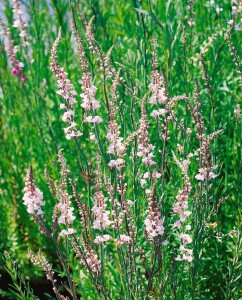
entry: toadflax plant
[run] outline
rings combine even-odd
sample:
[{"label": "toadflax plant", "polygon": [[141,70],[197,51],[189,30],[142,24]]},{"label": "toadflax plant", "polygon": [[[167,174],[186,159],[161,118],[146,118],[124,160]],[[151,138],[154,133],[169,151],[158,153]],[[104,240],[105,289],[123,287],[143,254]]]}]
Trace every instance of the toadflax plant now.
[{"label": "toadflax plant", "polygon": [[[97,297],[105,299],[112,299],[120,293],[124,294],[124,299],[148,299],[152,297],[164,297],[169,290],[170,268],[184,271],[185,276],[196,276],[198,256],[193,257],[193,248],[197,246],[194,236],[199,240],[203,236],[197,236],[198,225],[192,202],[196,201],[189,174],[189,168],[193,154],[189,153],[185,159],[179,159],[173,151],[173,160],[180,169],[183,177],[183,186],[178,192],[170,209],[165,208],[167,199],[165,173],[168,166],[168,153],[169,141],[172,135],[169,125],[176,122],[175,106],[178,101],[190,101],[187,96],[168,96],[166,78],[157,71],[157,60],[156,39],[152,40],[153,70],[151,74],[152,81],[149,86],[151,94],[147,105],[146,101],[147,95],[137,101],[141,108],[141,116],[136,131],[128,132],[128,137],[122,134],[124,125],[118,115],[119,88],[124,83],[120,81],[121,68],[109,75],[111,79],[108,116],[110,121],[100,124],[99,130],[106,138],[106,143],[96,127],[94,140],[95,149],[93,153],[97,159],[92,164],[94,180],[90,181],[90,159],[88,154],[84,154],[80,147],[82,143],[82,134],[77,128],[77,123],[82,117],[77,115],[74,123],[74,105],[83,107],[83,120],[95,127],[104,119],[94,114],[97,108],[104,110],[95,98],[97,88],[92,84],[87,62],[82,51],[81,61],[83,70],[82,83],[82,92],[79,99],[66,73],[57,63],[57,47],[61,38],[61,29],[51,51],[51,70],[56,76],[59,89],[57,93],[64,101],[59,106],[66,111],[61,119],[69,124],[65,131],[67,140],[79,137],[80,143],[76,141],[81,157],[86,159],[86,171],[87,195],[77,193],[78,183],[71,179],[66,160],[60,150],[58,156],[60,167],[60,179],[59,184],[47,175],[47,181],[57,202],[53,209],[51,230],[46,222],[42,208],[44,204],[43,195],[34,184],[31,166],[28,171],[24,198],[24,203],[40,228],[42,233],[51,239],[55,246],[68,283],[64,292],[59,289],[60,285],[54,279],[54,271],[41,254],[37,259],[51,282],[57,298],[69,297],[76,299],[83,293],[78,281],[71,276],[70,255],[74,255],[76,264],[85,275]],[[193,182],[209,180],[216,177],[212,171],[215,167],[211,166],[209,148],[210,142],[220,131],[206,137],[203,118],[199,109],[200,105],[196,82],[195,106],[189,102],[196,126],[200,147],[198,174],[194,176]],[[157,136],[155,140],[150,140],[151,119],[156,118]],[[134,180],[138,180],[141,193],[134,195]],[[207,206],[208,211],[202,213],[204,222],[211,211]],[[137,170],[130,176],[130,164]],[[117,275],[120,283],[113,285],[113,280]],[[179,144],[179,153],[184,154],[184,148]],[[95,47],[96,42],[92,34],[91,44]],[[80,219],[75,217],[79,210]],[[90,29],[87,39],[90,43]],[[152,112],[147,115],[147,109]],[[177,281],[180,289],[181,282]],[[135,204],[131,199],[135,199]]]},{"label": "toadflax plant", "polygon": [[[219,57],[227,43],[236,66],[236,74],[241,74],[238,54],[232,41],[241,4],[232,5],[232,18],[223,30],[218,30],[200,46],[194,27],[200,29],[194,10],[201,10],[200,4],[190,0],[184,11],[179,3],[160,4],[153,1],[133,1],[136,31],[134,46],[128,35],[120,42],[122,30],[116,30],[114,46],[109,38],[109,23],[104,24],[102,19],[107,14],[127,29],[129,20],[121,14],[112,15],[114,7],[108,12],[100,12],[101,2],[92,5],[94,15],[88,20],[85,6],[80,9],[82,1],[68,4],[62,10],[58,1],[33,3],[33,7],[15,0],[10,4],[11,17],[0,21],[5,44],[7,62],[18,87],[12,94],[19,93],[21,99],[27,96],[28,104],[21,113],[31,125],[31,134],[37,129],[35,143],[31,139],[31,135],[25,133],[21,138],[27,143],[29,151],[24,166],[29,165],[23,189],[22,201],[19,212],[25,207],[34,228],[39,229],[42,243],[30,240],[31,235],[26,232],[29,248],[29,257],[36,273],[43,271],[52,292],[48,297],[54,297],[59,300],[80,299],[177,299],[218,299],[222,292],[229,300],[236,281],[238,258],[229,259],[228,264],[229,276],[221,276],[226,279],[226,287],[217,286],[209,298],[211,286],[209,275],[212,262],[224,273],[223,258],[218,259],[220,249],[238,255],[238,247],[233,247],[234,251],[227,251],[228,247],[221,242],[225,235],[221,234],[220,229],[224,217],[221,213],[224,201],[229,199],[223,178],[224,168],[229,168],[223,153],[219,151],[218,141],[223,143],[226,130],[215,95],[219,91],[228,92],[232,85],[232,74],[223,82],[224,86],[215,83],[216,72],[220,67]],[[19,299],[36,298],[39,293],[31,288],[32,282],[28,285],[11,258],[13,254],[9,251],[4,254],[8,266],[7,270],[15,284],[14,292]],[[50,4],[58,20],[45,30],[53,33],[46,36],[38,26],[38,9],[49,9]],[[222,22],[219,16],[223,10],[209,2],[204,7],[213,9],[215,22]],[[233,112],[234,125],[239,132],[240,109],[238,103]],[[211,56],[215,53],[214,64],[207,60],[206,53],[209,47],[214,47]],[[41,64],[41,58],[49,50],[49,69]],[[158,18],[158,7],[167,16],[167,25]],[[11,117],[16,115],[17,107],[11,101]],[[222,36],[225,40],[216,51],[216,42]],[[35,23],[32,28],[27,15],[28,10]],[[45,183],[38,171],[42,167],[44,171]],[[40,149],[39,132],[41,136],[41,149],[47,149],[46,153]],[[121,52],[125,52],[125,60],[121,61]],[[177,18],[170,20],[170,12]],[[234,138],[233,144],[237,143],[238,134]],[[46,299],[43,292],[39,299]],[[185,14],[181,19],[180,10]]]}]

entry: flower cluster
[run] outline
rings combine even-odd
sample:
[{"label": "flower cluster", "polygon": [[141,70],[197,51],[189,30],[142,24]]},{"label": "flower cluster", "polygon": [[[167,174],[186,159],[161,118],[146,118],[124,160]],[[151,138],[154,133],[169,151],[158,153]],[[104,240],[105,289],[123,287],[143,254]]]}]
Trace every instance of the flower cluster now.
[{"label": "flower cluster", "polygon": [[110,212],[105,210],[107,205],[103,194],[100,190],[99,192],[96,192],[94,197],[95,201],[95,204],[93,208],[92,207],[92,211],[95,216],[95,220],[93,224],[93,228],[101,230],[106,229],[112,224],[112,222],[109,217],[110,213]]},{"label": "flower cluster", "polygon": [[143,99],[142,104],[141,111],[142,115],[140,120],[139,137],[138,149],[137,156],[142,157],[142,161],[145,165],[149,166],[154,165],[156,164],[154,160],[154,155],[152,151],[153,151],[155,147],[151,144],[149,144],[148,129],[148,123],[145,106],[144,100]]},{"label": "flower cluster", "polygon": [[176,258],[176,260],[192,261],[192,250],[185,247],[192,242],[192,238],[187,232],[191,229],[190,225],[183,226],[187,218],[191,215],[191,211],[188,210],[188,196],[191,190],[191,186],[188,175],[188,170],[190,163],[190,158],[192,155],[190,153],[184,161],[179,161],[176,157],[174,153],[173,154],[174,160],[181,170],[185,178],[184,186],[183,189],[179,190],[178,194],[176,197],[176,201],[173,207],[173,212],[179,215],[179,220],[176,221],[173,226],[179,230],[185,231],[178,236],[181,242],[180,247],[180,253]]},{"label": "flower cluster", "polygon": [[238,18],[239,20],[239,21],[236,25],[235,22],[236,24],[237,15],[239,15],[242,11],[242,5],[241,1],[234,0],[230,2],[232,2],[232,9],[231,13],[232,17],[228,22],[229,25],[233,27],[234,27],[235,30],[238,31],[241,29],[242,21],[242,20]]},{"label": "flower cluster", "polygon": [[211,171],[217,168],[217,165],[210,167],[205,168],[207,167],[201,168],[200,167],[199,172],[195,177],[196,179],[200,181],[203,181],[207,179],[212,179],[217,177],[217,175],[213,172]]},{"label": "flower cluster", "polygon": [[85,110],[86,112],[91,111],[93,115],[85,117],[85,121],[90,123],[97,124],[103,121],[103,119],[98,116],[94,116],[93,113],[96,109],[100,107],[100,105],[96,99],[95,100],[95,96],[97,89],[91,82],[91,74],[87,72],[86,71],[83,75],[81,83],[82,83],[82,87],[83,93],[81,94],[80,95],[83,100],[82,104],[81,105]]},{"label": "flower cluster", "polygon": [[[156,105],[159,104],[165,104],[168,98],[167,97],[166,92],[164,87],[162,87],[161,82],[162,82],[159,74],[157,70],[154,71],[153,70],[151,74],[152,78],[152,83],[150,83],[149,88],[152,93],[152,95],[150,98],[149,102]],[[165,112],[161,110],[160,112],[159,110],[159,114],[163,114]]]},{"label": "flower cluster", "polygon": [[26,18],[24,15],[24,12],[20,5],[20,2],[17,0],[13,0],[13,11],[15,19],[14,24],[13,22],[13,27],[17,28],[20,30],[20,34],[19,35],[21,39],[22,43],[23,46],[25,47],[29,46],[28,38],[26,30],[27,27]]},{"label": "flower cluster", "polygon": [[68,228],[67,230],[63,230],[59,233],[59,237],[71,235],[71,234],[75,233],[75,230],[72,228]]},{"label": "flower cluster", "polygon": [[[152,40],[152,66],[153,70],[151,73],[152,82],[150,83],[149,88],[152,94],[150,98],[149,103],[156,105],[160,105],[161,104],[165,105],[168,99],[165,87],[164,87],[162,79],[158,71],[157,70],[157,64],[158,66],[157,59],[157,53],[156,49],[157,41],[154,37]],[[165,110],[163,109],[159,109],[157,110],[153,110],[151,114],[149,114],[153,117],[158,117],[165,114]]]},{"label": "flower cluster", "polygon": [[120,158],[119,158],[115,160],[111,160],[108,164],[109,167],[111,168],[116,167],[118,169],[122,168],[122,167],[124,163],[124,159]]},{"label": "flower cluster", "polygon": [[223,131],[219,130],[207,136],[203,135],[200,145],[200,154],[201,152],[200,159],[200,165],[199,172],[195,177],[197,180],[202,181],[213,179],[217,177],[217,176],[218,175],[213,172],[218,166],[216,165],[212,166],[211,155],[210,146],[213,139]]},{"label": "flower cluster", "polygon": [[[181,254],[178,255],[175,259],[175,260],[180,261],[186,261],[191,262],[193,257],[193,253],[192,249],[187,248],[187,245],[191,243],[192,243],[192,239],[190,235],[186,233],[183,233],[179,235],[180,241],[181,239],[181,244],[179,249]],[[186,230],[190,230],[191,228],[188,224],[185,229]]]},{"label": "flower cluster", "polygon": [[115,160],[111,160],[108,165],[112,168],[115,167],[118,169],[122,168],[124,161],[122,157],[123,157],[125,149],[125,147],[123,143],[123,139],[124,138],[120,137],[120,132],[119,127],[116,120],[116,115],[115,111],[114,102],[117,98],[117,89],[119,82],[119,77],[120,73],[119,70],[116,74],[112,84],[111,89],[112,98],[110,102],[109,115],[109,121],[108,132],[106,136],[107,140],[111,143],[110,144],[108,148],[107,153],[111,154],[116,155],[120,157]]},{"label": "flower cluster", "polygon": [[[118,246],[120,246],[124,244],[130,244],[133,242],[133,238],[130,236],[133,236],[134,232],[133,220],[131,215],[130,212],[130,206],[134,203],[130,200],[126,200],[124,196],[124,195],[126,191],[126,187],[125,185],[122,189],[118,186],[117,190],[120,195],[122,199],[122,203],[121,203],[115,198],[114,197],[114,187],[111,185],[109,179],[106,183],[107,187],[107,189],[113,209],[111,213],[113,217],[112,228],[118,231],[118,237],[116,240]],[[126,219],[126,223],[125,224],[126,228],[124,228],[123,223],[124,219]],[[121,234],[124,230],[126,234]]]},{"label": "flower cluster", "polygon": [[54,43],[52,47],[51,54],[51,63],[50,70],[54,73],[58,80],[57,81],[59,89],[56,93],[60,95],[64,98],[65,102],[60,104],[60,108],[65,110],[62,119],[64,122],[68,123],[69,126],[64,129],[64,131],[68,140],[74,138],[81,136],[82,134],[76,127],[77,124],[74,121],[74,114],[73,107],[77,102],[74,96],[77,94],[75,90],[73,90],[73,86],[70,81],[67,77],[68,73],[64,72],[64,69],[59,66],[57,62],[57,48],[59,43],[61,39],[61,30],[60,28],[57,38]]},{"label": "flower cluster", "polygon": [[23,71],[24,64],[18,60],[17,61],[16,55],[18,51],[18,46],[14,46],[14,42],[11,36],[11,34],[10,29],[6,27],[0,16],[0,26],[2,29],[1,34],[5,37],[3,38],[7,41],[6,50],[7,54],[8,52],[9,59],[11,63],[12,67],[12,74],[20,78],[24,81],[26,77],[26,75],[24,75],[22,71]]},{"label": "flower cluster", "polygon": [[[106,200],[101,189],[101,177],[100,164],[99,159],[97,159],[98,163],[98,166],[96,171],[95,172],[96,178],[95,176],[95,181],[96,191],[94,195],[95,204],[92,209],[93,215],[94,213],[95,219],[93,224],[93,228],[96,229],[101,230],[108,229],[109,226],[113,223],[110,219],[110,212],[106,210],[107,204],[106,205]],[[104,235],[102,236],[97,236],[94,242],[98,244],[102,243],[110,239],[110,235]]]},{"label": "flower cluster", "polygon": [[177,203],[176,201],[173,207],[173,212],[179,215],[179,220],[175,222],[174,227],[179,229],[182,227],[182,223],[184,223],[187,217],[189,217],[191,213],[192,212],[188,210],[188,194],[190,191],[191,187],[189,182],[185,182],[184,187],[182,190],[179,190],[178,194],[176,197]]},{"label": "flower cluster", "polygon": [[73,214],[73,212],[74,208],[70,207],[71,203],[70,201],[70,197],[66,191],[65,190],[61,190],[59,195],[60,201],[61,202],[57,204],[57,208],[59,209],[60,213],[60,215],[58,219],[58,223],[61,224],[68,225],[72,225],[73,221],[74,221],[75,217]]},{"label": "flower cluster", "polygon": [[152,189],[150,197],[148,201],[149,204],[148,215],[144,222],[145,226],[146,226],[146,230],[148,237],[148,239],[152,240],[156,237],[160,235],[161,236],[163,236],[164,232],[164,228],[165,229],[163,225],[164,220],[161,218],[161,214],[157,202],[155,194],[156,191],[155,184]]},{"label": "flower cluster", "polygon": [[107,153],[112,154],[122,155],[125,148],[123,144],[123,138],[119,137],[120,133],[119,128],[115,119],[111,118],[110,117],[109,126],[109,130],[106,136],[107,139],[109,140],[110,144],[108,148]]},{"label": "flower cluster", "polygon": [[32,167],[30,166],[27,172],[25,187],[24,191],[25,191],[23,198],[24,202],[24,206],[26,204],[28,213],[34,215],[43,215],[42,207],[45,203],[43,200],[43,194],[36,186],[33,177],[32,171]]},{"label": "flower cluster", "polygon": [[72,206],[71,208],[71,203],[70,199],[71,197],[66,190],[67,184],[67,177],[70,172],[67,168],[66,164],[66,160],[63,155],[62,153],[63,149],[60,149],[58,153],[58,161],[60,164],[60,169],[61,181],[60,186],[57,190],[57,196],[59,200],[59,202],[55,207],[56,212],[53,213],[57,215],[59,212],[60,214],[57,220],[57,223],[66,225],[67,230],[63,230],[59,233],[59,237],[64,236],[66,236],[75,233],[75,230],[71,227],[75,218],[74,214],[73,213],[74,208]]},{"label": "flower cluster", "polygon": [[8,43],[7,50],[9,57],[9,59],[12,65],[12,74],[20,78],[24,81],[26,79],[26,75],[24,75],[22,71],[23,71],[24,64],[18,60],[16,58],[16,54],[18,50],[18,46],[13,46],[13,42],[11,39],[10,35],[9,33],[9,38]]},{"label": "flower cluster", "polygon": [[95,273],[99,273],[101,269],[101,264],[100,260],[99,260],[97,255],[91,250],[91,252],[87,254],[86,259],[86,264],[84,263],[85,266],[87,267],[87,266]]},{"label": "flower cluster", "polygon": [[93,272],[97,274],[100,272],[101,268],[101,264],[100,260],[99,260],[97,255],[95,254],[93,250],[91,250],[89,246],[85,240],[84,241],[84,245],[85,259],[84,257],[83,262],[84,266],[85,266]]}]

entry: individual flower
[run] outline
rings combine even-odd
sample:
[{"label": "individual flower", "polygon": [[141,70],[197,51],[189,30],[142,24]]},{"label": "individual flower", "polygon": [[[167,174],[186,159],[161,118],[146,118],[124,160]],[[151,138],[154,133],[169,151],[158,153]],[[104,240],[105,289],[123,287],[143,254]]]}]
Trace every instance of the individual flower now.
[{"label": "individual flower", "polygon": [[109,240],[110,240],[110,235],[105,235],[101,236],[97,236],[93,242],[97,244],[101,244]]},{"label": "individual flower", "polygon": [[67,236],[75,233],[76,231],[72,228],[68,228],[67,230],[63,230],[59,233],[59,237]]},{"label": "individual flower", "polygon": [[124,234],[120,234],[117,240],[117,245],[127,244],[131,244],[132,242],[132,238]]},{"label": "individual flower", "polygon": [[116,160],[111,160],[108,164],[109,167],[112,168],[114,167],[119,168],[124,164],[124,160],[120,158]]},{"label": "individual flower", "polygon": [[157,110],[153,110],[151,114],[150,115],[150,116],[155,117],[159,117],[160,115],[164,115],[166,111],[164,110],[166,109],[161,109]]}]

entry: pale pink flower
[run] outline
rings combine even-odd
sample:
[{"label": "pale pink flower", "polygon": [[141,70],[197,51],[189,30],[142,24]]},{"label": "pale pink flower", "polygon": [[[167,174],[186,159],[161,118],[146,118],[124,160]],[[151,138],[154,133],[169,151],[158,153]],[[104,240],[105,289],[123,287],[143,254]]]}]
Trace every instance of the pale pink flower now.
[{"label": "pale pink flower", "polygon": [[187,231],[191,230],[191,225],[186,225],[185,227],[185,231]]},{"label": "pale pink flower", "polygon": [[93,116],[89,116],[87,117],[86,118],[86,122],[88,122],[92,123],[97,124],[103,121],[103,119],[98,116],[92,117]]},{"label": "pale pink flower", "polygon": [[203,181],[205,180],[205,176],[204,175],[199,173],[200,174],[198,174],[194,177],[198,180]]},{"label": "pale pink flower", "polygon": [[179,220],[175,222],[173,226],[175,228],[176,228],[180,229],[182,225],[180,220]]},{"label": "pale pink flower", "polygon": [[90,140],[92,140],[96,141],[97,140],[95,134],[90,133]]},{"label": "pale pink flower", "polygon": [[114,167],[119,168],[123,165],[124,161],[124,160],[120,158],[116,160],[111,160],[108,165],[109,167],[113,168]]},{"label": "pale pink flower", "polygon": [[127,200],[127,204],[129,205],[133,205],[133,201],[129,200]]},{"label": "pale pink flower", "polygon": [[13,24],[13,27],[19,28],[21,25],[21,24],[20,20],[15,20]]},{"label": "pale pink flower", "polygon": [[59,232],[59,237],[67,236],[75,233],[76,232],[73,228],[69,228],[66,230],[61,230],[60,234]]},{"label": "pale pink flower", "polygon": [[109,211],[106,211],[102,212],[100,214],[96,214],[96,219],[94,220],[93,227],[94,229],[98,229],[100,230],[108,228],[113,222],[109,219],[109,215],[110,213]]},{"label": "pale pink flower", "polygon": [[119,238],[117,240],[117,245],[121,245],[125,243],[125,244],[129,244],[132,243],[132,238],[126,235],[122,234],[120,234]]},{"label": "pale pink flower", "polygon": [[193,131],[189,128],[187,128],[186,132],[189,136],[192,132]]},{"label": "pale pink flower", "polygon": [[179,235],[179,238],[183,240],[183,245],[188,245],[186,244],[192,243],[192,239],[190,235],[189,234],[185,234],[183,233]]},{"label": "pale pink flower", "polygon": [[161,235],[161,237],[164,233],[163,220],[159,219],[160,215],[161,214],[157,214],[157,217],[152,218],[154,217],[147,218],[144,222],[144,223],[146,226],[146,230],[148,234],[151,238],[153,238],[159,235]]},{"label": "pale pink flower", "polygon": [[155,85],[154,83],[150,83],[148,87],[149,87],[150,91],[153,93],[157,91],[159,87],[160,86]]},{"label": "pale pink flower", "polygon": [[97,236],[93,242],[97,244],[100,244],[105,242],[109,240],[110,240],[110,235],[104,235],[102,236]]},{"label": "pale pink flower", "polygon": [[214,172],[209,172],[209,178],[211,178],[212,179],[217,177],[219,175],[212,173]]},{"label": "pale pink flower", "polygon": [[74,115],[74,111],[70,110],[67,110],[63,115],[62,120],[65,122],[70,122],[71,123],[73,118],[72,118]]},{"label": "pale pink flower", "polygon": [[144,186],[147,182],[147,180],[145,179],[140,179],[140,183],[143,188]]}]

